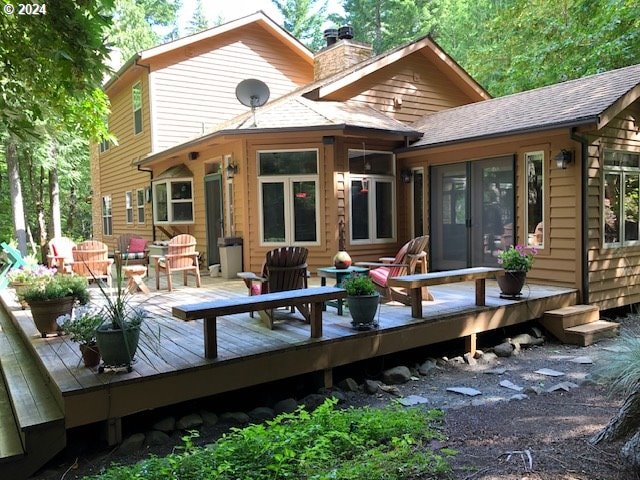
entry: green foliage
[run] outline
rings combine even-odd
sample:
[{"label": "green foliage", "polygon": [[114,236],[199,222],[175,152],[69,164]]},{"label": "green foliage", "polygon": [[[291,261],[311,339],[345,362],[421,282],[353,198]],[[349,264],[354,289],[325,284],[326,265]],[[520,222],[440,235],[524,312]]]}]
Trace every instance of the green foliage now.
[{"label": "green foliage", "polygon": [[375,286],[368,275],[351,274],[342,281],[342,286],[347,292],[347,296],[367,296],[375,294],[376,292]]},{"label": "green foliage", "polygon": [[[594,376],[609,384],[612,391],[627,396],[636,391],[640,382],[640,337],[636,334],[628,332],[623,332],[615,344],[620,348],[614,353],[612,352],[601,366],[596,369]],[[635,317],[635,322],[639,319]]]},{"label": "green foliage", "polygon": [[42,278],[31,282],[20,292],[20,299],[27,302],[62,298],[69,296],[73,296],[82,304],[86,304],[90,299],[87,280],[83,276],[59,274]]},{"label": "green foliage", "polygon": [[499,252],[498,257],[498,262],[506,271],[516,271],[527,272],[533,267],[534,258],[537,253],[537,249],[526,247],[522,245],[511,246],[506,250]]},{"label": "green foliage", "polygon": [[81,344],[93,344],[96,339],[96,329],[103,321],[101,312],[93,307],[78,307],[72,316],[65,316],[62,325],[62,330],[69,335],[71,340]]},{"label": "green foliage", "polygon": [[154,479],[169,478],[224,480],[241,479],[264,480],[291,478],[303,478],[313,480],[336,479],[353,480],[445,478],[450,471],[447,459],[451,452],[435,452],[426,445],[430,440],[443,438],[438,430],[442,413],[434,410],[410,409],[396,406],[383,409],[335,409],[336,399],[330,399],[311,413],[301,410],[291,414],[284,414],[269,422],[240,429],[234,429],[211,446],[200,448],[194,447],[192,434],[186,437],[183,452],[162,458],[154,457],[129,467],[114,467],[93,478],[104,480]]},{"label": "green foliage", "polygon": [[327,7],[327,0],[272,0],[273,4],[277,7],[284,19],[284,28],[311,50],[316,51],[320,50],[324,45],[322,26],[325,20],[325,14]]},{"label": "green foliage", "polygon": [[130,305],[130,294],[124,283],[124,279],[122,275],[122,265],[119,264],[116,271],[115,291],[112,293],[106,290],[102,283],[98,281],[98,286],[104,300],[104,305],[101,312],[103,323],[113,330],[124,330],[133,327],[141,326],[147,315],[145,309],[134,307]]},{"label": "green foliage", "polygon": [[187,33],[192,34],[205,30],[209,28],[209,24],[206,16],[204,12],[202,2],[201,0],[197,0],[195,8],[187,29]]}]

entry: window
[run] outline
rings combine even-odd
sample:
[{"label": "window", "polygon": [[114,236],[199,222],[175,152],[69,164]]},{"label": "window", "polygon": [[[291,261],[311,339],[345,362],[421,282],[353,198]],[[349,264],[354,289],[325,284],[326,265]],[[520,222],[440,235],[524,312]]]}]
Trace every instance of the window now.
[{"label": "window", "polygon": [[306,245],[319,244],[319,201],[317,193],[318,189],[318,150],[258,152],[258,156],[261,245]]},{"label": "window", "polygon": [[110,142],[107,140],[103,140],[99,145],[99,149],[100,153],[103,153],[110,149]]},{"label": "window", "polygon": [[126,193],[125,191],[125,201],[126,223],[128,224],[132,224],[133,222],[133,198],[132,193],[131,191],[127,191]]},{"label": "window", "polygon": [[156,223],[193,223],[193,208],[192,179],[177,179],[154,182],[153,187],[154,209],[154,219]]},{"label": "window", "polygon": [[528,245],[540,248],[544,248],[544,197],[545,193],[544,172],[544,151],[537,151],[535,152],[529,152],[524,154],[527,179],[526,187],[527,209],[526,213],[527,237]]},{"label": "window", "polygon": [[620,246],[638,244],[640,238],[639,221],[640,199],[640,154],[621,151],[605,150],[604,155],[604,186],[603,209],[603,226],[604,244],[608,246]]},{"label": "window", "polygon": [[142,91],[141,84],[137,82],[132,88],[132,100],[133,110],[134,130],[134,134],[138,134],[142,132],[143,128],[142,107]]},{"label": "window", "polygon": [[136,195],[138,224],[145,224],[145,190],[143,189],[136,190]]},{"label": "window", "polygon": [[111,196],[102,196],[102,212],[103,230],[103,234],[108,236],[112,235],[112,213]]},{"label": "window", "polygon": [[386,152],[371,152],[363,150],[349,150],[349,167],[351,182],[350,187],[351,199],[350,206],[351,210],[350,221],[351,243],[389,242],[394,241],[396,236],[394,159],[393,154]]}]

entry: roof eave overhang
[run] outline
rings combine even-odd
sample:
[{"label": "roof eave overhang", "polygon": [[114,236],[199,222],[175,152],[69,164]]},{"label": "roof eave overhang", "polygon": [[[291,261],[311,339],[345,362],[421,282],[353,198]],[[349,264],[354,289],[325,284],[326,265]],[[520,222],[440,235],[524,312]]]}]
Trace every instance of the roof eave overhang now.
[{"label": "roof eave overhang", "polygon": [[613,104],[601,113],[598,118],[597,128],[600,129],[604,127],[632,103],[640,98],[640,84],[638,84],[616,100]]},{"label": "roof eave overhang", "polygon": [[394,130],[377,129],[346,124],[335,124],[309,127],[277,128],[267,128],[235,129],[220,130],[175,146],[157,153],[133,161],[134,166],[142,167],[171,157],[181,152],[194,149],[206,143],[219,140],[223,141],[228,137],[248,136],[266,134],[280,134],[314,132],[324,132],[331,135],[341,135],[347,137],[362,136],[374,134],[377,139],[393,140],[407,142],[417,140],[422,137],[422,133],[416,131]]},{"label": "roof eave overhang", "polygon": [[[434,143],[426,145],[410,146],[396,149],[395,153],[401,153],[435,148],[460,144],[470,143],[476,141],[504,138],[517,135],[535,133],[563,128],[576,128],[591,124],[595,126],[599,118],[595,116],[569,122],[561,122],[554,124],[548,124],[543,126],[515,129],[510,131],[470,137]],[[422,135],[428,137],[428,130]]]}]

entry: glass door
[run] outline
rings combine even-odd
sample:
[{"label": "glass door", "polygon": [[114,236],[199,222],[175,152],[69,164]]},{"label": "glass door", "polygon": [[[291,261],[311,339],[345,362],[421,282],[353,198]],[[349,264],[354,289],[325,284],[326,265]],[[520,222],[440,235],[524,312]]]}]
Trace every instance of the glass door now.
[{"label": "glass door", "polygon": [[412,195],[411,208],[412,206],[412,228],[411,232],[413,238],[424,235],[424,170],[421,168],[412,169],[411,183]]},{"label": "glass door", "polygon": [[513,243],[514,221],[514,162],[511,156],[432,167],[431,172],[431,261],[433,270],[446,270],[476,266],[497,266],[497,253]]}]

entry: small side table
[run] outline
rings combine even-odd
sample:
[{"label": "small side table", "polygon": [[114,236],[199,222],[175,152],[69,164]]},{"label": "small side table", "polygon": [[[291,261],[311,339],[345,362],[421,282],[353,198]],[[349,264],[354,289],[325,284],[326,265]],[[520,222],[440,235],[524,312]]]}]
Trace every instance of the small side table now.
[{"label": "small side table", "polygon": [[[345,269],[340,269],[333,267],[325,267],[317,269],[317,273],[321,280],[321,286],[326,286],[326,278],[336,278],[335,286],[340,287],[344,278],[353,273],[362,274],[368,272],[368,268],[364,267],[351,266]],[[343,312],[343,299],[339,299],[335,301],[328,302],[326,303],[337,308],[337,315],[342,316]]]},{"label": "small side table", "polygon": [[147,267],[143,265],[133,265],[131,266],[123,266],[122,271],[124,275],[128,280],[127,288],[131,294],[140,291],[148,295],[150,292],[143,279],[147,272]]}]

